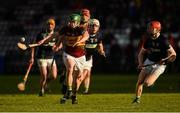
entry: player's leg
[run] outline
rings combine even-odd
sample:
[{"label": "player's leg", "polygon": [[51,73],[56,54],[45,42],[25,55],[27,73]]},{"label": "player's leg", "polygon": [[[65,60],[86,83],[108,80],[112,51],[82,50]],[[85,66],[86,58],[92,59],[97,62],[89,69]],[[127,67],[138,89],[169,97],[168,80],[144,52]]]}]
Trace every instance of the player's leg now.
[{"label": "player's leg", "polygon": [[[153,68],[152,66],[147,66],[149,67],[145,67],[142,69],[141,70],[139,74],[138,79],[136,86],[136,97],[134,101],[132,102],[139,103],[140,103],[140,98],[142,94],[144,82],[148,75],[152,72]],[[154,63],[148,59],[146,59],[144,63],[144,65],[150,64]]]},{"label": "player's leg", "polygon": [[134,103],[140,103],[140,98],[142,94],[143,88],[143,83],[145,79],[146,75],[145,71],[143,68],[139,74],[138,79],[136,84],[136,88],[135,92],[136,96],[133,102]]},{"label": "player's leg", "polygon": [[63,81],[66,83],[67,89],[66,87],[66,92],[64,92],[64,96],[60,99],[60,103],[63,104],[65,104],[67,98],[68,100],[72,95],[72,91],[73,77],[73,71],[74,63],[72,59],[67,59],[69,58],[65,59],[64,58],[64,62],[66,67],[66,79],[65,80],[67,81]]},{"label": "player's leg", "polygon": [[73,75],[73,93],[71,98],[72,100],[72,104],[77,104],[77,99],[76,95],[79,88],[78,89],[79,78],[83,75],[78,71],[80,70],[74,70]]},{"label": "player's leg", "polygon": [[85,70],[84,68],[82,75],[78,78],[77,79],[77,90],[79,90],[81,83],[86,79],[88,72],[88,68],[87,70],[85,66]]},{"label": "player's leg", "polygon": [[148,75],[150,76],[147,76],[144,82],[144,85],[148,87],[153,85],[158,78],[165,70],[166,66],[164,65],[157,65],[153,70],[151,74]]},{"label": "player's leg", "polygon": [[51,64],[50,70],[51,68],[50,72],[52,73],[52,78],[54,81],[57,77],[57,68],[56,61],[52,61],[54,60],[52,59],[49,64]]},{"label": "player's leg", "polygon": [[90,79],[91,75],[91,71],[93,63],[93,60],[92,55],[88,61],[86,61],[83,74],[85,75],[85,78],[83,79],[84,81],[84,85],[85,89],[84,94],[88,94],[89,93]]},{"label": "player's leg", "polygon": [[45,89],[46,90],[50,92],[51,92],[49,86],[50,81],[55,80],[57,77],[57,67],[55,59],[53,62],[53,59],[49,59],[47,60],[48,62],[47,66],[48,64],[48,74],[46,82]]},{"label": "player's leg", "polygon": [[73,79],[73,74],[74,64],[75,64],[73,60],[71,59],[67,59],[67,76],[66,74],[67,80],[66,78],[67,83],[67,87],[68,91],[72,91]]},{"label": "player's leg", "polygon": [[66,67],[66,80],[67,90],[64,96],[63,97],[62,99],[61,97],[60,103],[63,104],[65,103],[66,99],[69,99],[72,94],[72,90],[73,78],[73,72],[75,63],[73,59],[75,59],[73,57],[65,53],[63,53],[63,60]]},{"label": "player's leg", "polygon": [[84,74],[82,74],[78,79],[77,77],[76,84],[76,90],[79,90],[80,86],[86,75]]},{"label": "player's leg", "polygon": [[65,94],[67,90],[66,76],[66,67],[64,66],[62,66],[62,72],[59,78],[60,85],[61,83],[62,85],[62,86],[61,90],[62,94]]},{"label": "player's leg", "polygon": [[65,94],[67,90],[66,79],[66,68],[64,62],[61,67],[61,73],[60,71],[59,81],[61,85],[62,83],[61,90],[62,94]]},{"label": "player's leg", "polygon": [[91,73],[91,69],[86,70],[88,69],[84,70],[87,71],[85,73],[86,75],[84,81],[84,85],[85,89],[84,94],[88,94],[89,92],[90,81]]},{"label": "player's leg", "polygon": [[83,76],[83,73],[85,61],[85,56],[80,56],[82,57],[76,58],[74,59],[76,63],[75,64],[75,69],[78,69],[74,71],[76,73],[73,73],[74,81],[73,86],[74,84],[74,88],[72,98],[72,104],[77,104],[77,96],[76,95],[78,91],[77,83],[79,78]]},{"label": "player's leg", "polygon": [[40,72],[41,77],[40,78],[40,89],[39,96],[43,96],[44,92],[45,84],[46,84],[47,74],[47,64],[46,60],[42,59],[39,59],[38,61],[38,65]]}]

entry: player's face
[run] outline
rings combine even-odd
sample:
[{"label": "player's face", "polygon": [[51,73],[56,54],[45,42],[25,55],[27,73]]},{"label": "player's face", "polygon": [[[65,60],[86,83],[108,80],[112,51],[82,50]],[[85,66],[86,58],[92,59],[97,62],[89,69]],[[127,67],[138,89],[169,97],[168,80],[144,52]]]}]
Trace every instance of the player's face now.
[{"label": "player's face", "polygon": [[81,17],[83,22],[85,22],[85,23],[89,21],[90,17],[86,16],[87,15],[82,15],[82,17]]},{"label": "player's face", "polygon": [[50,23],[49,23],[47,24],[47,28],[49,31],[53,31],[55,27],[55,25]]},{"label": "player's face", "polygon": [[98,32],[100,26],[95,24],[93,25],[91,25],[90,28],[90,32],[94,34]]},{"label": "player's face", "polygon": [[69,21],[68,25],[72,28],[74,28],[80,25],[79,24],[77,21]]},{"label": "player's face", "polygon": [[150,27],[148,30],[149,33],[153,35],[154,35],[160,32],[158,28],[154,28]]}]

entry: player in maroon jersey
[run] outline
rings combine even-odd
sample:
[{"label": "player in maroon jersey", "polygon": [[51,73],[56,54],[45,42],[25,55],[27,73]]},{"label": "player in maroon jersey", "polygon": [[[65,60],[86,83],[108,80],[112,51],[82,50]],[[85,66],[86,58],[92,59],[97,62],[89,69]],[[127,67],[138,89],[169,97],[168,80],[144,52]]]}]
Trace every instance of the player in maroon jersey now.
[{"label": "player in maroon jersey", "polygon": [[[141,69],[138,79],[136,87],[136,97],[133,102],[134,103],[140,103],[140,98],[142,94],[143,86],[148,86],[146,87],[152,86],[159,76],[164,72],[166,67],[166,63],[174,61],[176,57],[176,53],[175,51],[169,42],[168,38],[167,38],[160,34],[161,28],[161,23],[158,21],[150,21],[152,22],[148,23],[147,30],[147,37],[143,44],[138,56],[138,64],[139,62],[138,68]],[[144,67],[143,66],[149,64],[155,64]],[[145,55],[146,57],[145,62],[144,59]]]}]

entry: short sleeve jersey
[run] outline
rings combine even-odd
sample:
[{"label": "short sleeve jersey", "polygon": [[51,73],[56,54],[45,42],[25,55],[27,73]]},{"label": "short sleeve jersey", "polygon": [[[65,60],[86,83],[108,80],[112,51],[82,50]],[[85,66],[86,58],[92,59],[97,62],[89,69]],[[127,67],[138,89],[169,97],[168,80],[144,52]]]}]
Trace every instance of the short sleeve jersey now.
[{"label": "short sleeve jersey", "polygon": [[[56,38],[53,38],[52,40],[47,43],[43,44],[44,45],[39,46],[37,53],[37,58],[40,59],[49,59],[53,58],[54,53],[53,55],[52,47],[55,43],[56,42]],[[45,30],[41,32],[37,35],[36,40],[36,42],[38,42],[43,39],[50,34]]]},{"label": "short sleeve jersey", "polygon": [[155,62],[159,61],[164,58],[167,57],[167,53],[168,55],[167,51],[170,47],[170,45],[168,39],[162,35],[161,35],[156,39],[154,40],[149,37],[147,38],[144,44],[144,48],[148,50],[147,58],[152,61]]}]

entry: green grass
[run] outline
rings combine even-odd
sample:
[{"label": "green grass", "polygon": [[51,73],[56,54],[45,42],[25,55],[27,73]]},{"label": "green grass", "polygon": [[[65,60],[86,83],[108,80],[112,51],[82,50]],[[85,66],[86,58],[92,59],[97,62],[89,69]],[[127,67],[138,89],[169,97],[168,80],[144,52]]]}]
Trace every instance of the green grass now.
[{"label": "green grass", "polygon": [[58,103],[61,95],[49,95],[49,94],[43,97],[38,97],[38,96],[34,94],[30,95],[22,95],[24,94],[16,95],[18,94],[12,95],[0,95],[0,111],[2,112],[6,111],[7,112],[18,111],[16,112],[24,111],[22,112],[31,111],[39,112],[39,111],[43,112],[47,111],[56,112],[56,111],[60,112],[64,111],[69,112],[73,111],[74,112],[86,112],[84,111],[93,112],[104,111],[104,112],[129,111],[142,111],[144,112],[149,111],[153,111],[153,112],[157,111],[161,112],[166,111],[170,111],[172,112],[177,111],[175,112],[180,111],[180,106],[179,108],[180,102],[180,94],[166,94],[162,93],[164,94],[144,94],[142,98],[142,103],[140,104],[131,104],[132,100],[133,94],[99,94],[83,95],[79,95],[78,98],[79,103],[77,105],[73,105],[71,104],[71,100],[68,100],[66,104],[63,105]]},{"label": "green grass", "polygon": [[51,88],[53,92],[52,94],[47,94],[43,97],[38,97],[39,87],[39,76],[35,75],[30,75],[27,83],[25,92],[19,92],[17,88],[17,84],[21,81],[23,75],[8,76],[10,75],[0,76],[0,112],[18,112],[22,111],[23,112],[30,111],[37,112],[41,111],[45,112],[49,111],[50,112],[57,112],[55,111],[62,112],[64,111],[69,112],[115,112],[128,112],[132,111],[141,112],[151,112],[155,111],[162,112],[168,111],[173,112],[180,112],[180,76],[176,75],[170,75],[166,74],[161,76],[157,81],[154,87],[150,88],[145,88],[141,100],[142,100],[141,104],[133,104],[131,103],[133,99],[134,95],[134,90],[137,78],[137,75],[132,75],[92,75],[91,90],[92,94],[88,95],[82,95],[81,93],[83,89],[82,87],[78,96],[78,105],[72,105],[69,99],[66,104],[62,105],[59,103],[60,97],[62,97],[60,90],[60,85],[57,79],[51,84]]}]

